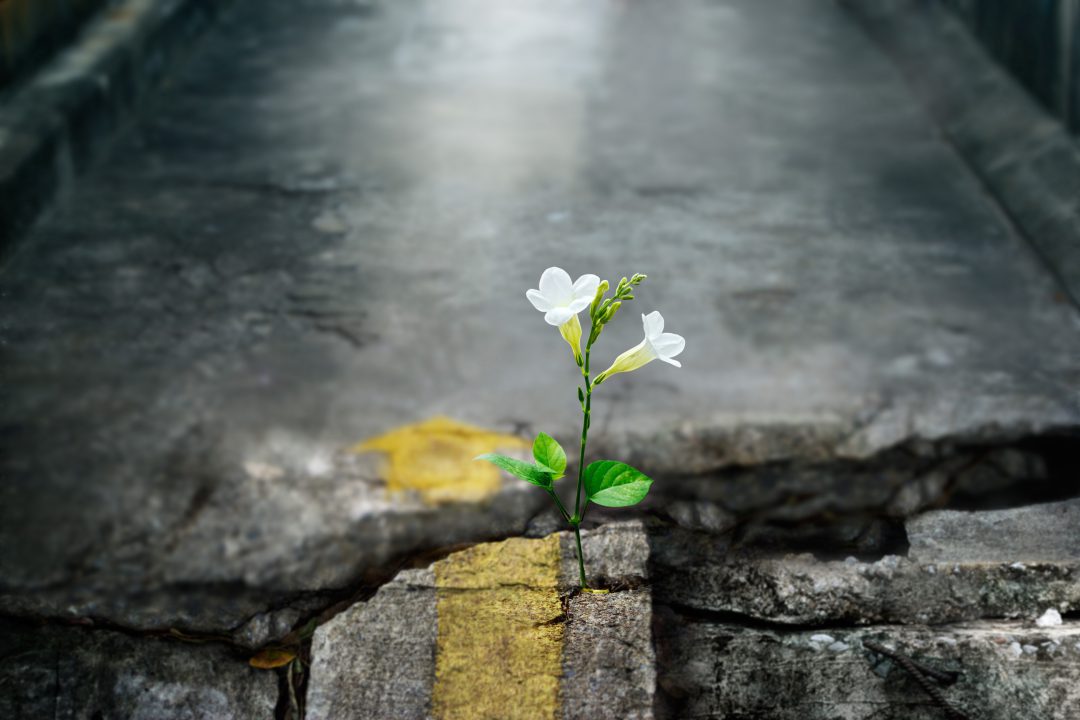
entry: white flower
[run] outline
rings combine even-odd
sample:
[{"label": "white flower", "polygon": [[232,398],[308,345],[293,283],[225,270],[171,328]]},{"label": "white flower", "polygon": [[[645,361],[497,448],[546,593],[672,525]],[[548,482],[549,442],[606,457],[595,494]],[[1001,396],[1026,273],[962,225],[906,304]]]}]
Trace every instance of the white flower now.
[{"label": "white flower", "polygon": [[681,363],[673,358],[681,353],[685,347],[685,340],[682,336],[671,333],[664,333],[664,319],[657,310],[642,316],[645,336],[641,343],[618,356],[612,366],[597,376],[593,384],[599,384],[612,374],[634,371],[655,359],[659,359],[677,367],[681,367]]},{"label": "white flower", "polygon": [[537,310],[545,313],[545,321],[552,326],[561,326],[590,305],[594,298],[601,279],[591,273],[583,275],[573,282],[567,272],[557,267],[551,267],[543,272],[539,282],[539,290],[531,289],[526,292],[526,297]]}]

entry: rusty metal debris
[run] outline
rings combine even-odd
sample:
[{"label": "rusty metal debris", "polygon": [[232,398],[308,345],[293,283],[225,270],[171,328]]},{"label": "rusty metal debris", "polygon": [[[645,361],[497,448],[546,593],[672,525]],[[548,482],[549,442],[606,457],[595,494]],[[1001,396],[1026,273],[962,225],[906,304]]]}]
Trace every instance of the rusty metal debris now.
[{"label": "rusty metal debris", "polygon": [[909,674],[919,685],[935,704],[939,706],[951,720],[975,720],[972,717],[954,707],[945,699],[938,686],[931,679],[942,685],[952,685],[960,677],[958,672],[937,670],[917,661],[898,651],[891,650],[876,642],[864,639],[863,646],[868,650],[893,660]]}]

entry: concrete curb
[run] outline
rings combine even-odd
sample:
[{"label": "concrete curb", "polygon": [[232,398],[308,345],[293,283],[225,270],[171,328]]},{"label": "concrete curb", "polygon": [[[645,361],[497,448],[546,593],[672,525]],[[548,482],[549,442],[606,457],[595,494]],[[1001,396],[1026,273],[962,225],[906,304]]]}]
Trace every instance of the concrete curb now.
[{"label": "concrete curb", "polygon": [[91,21],[73,44],[28,78],[0,109],[0,258],[10,254],[22,234],[63,190],[71,179],[91,166],[148,92],[160,84],[202,31],[229,6],[231,0],[125,0]]},{"label": "concrete curb", "polygon": [[36,0],[1,0],[0,5],[0,51],[0,90],[5,92],[45,64],[56,54],[63,51],[76,37],[86,23],[111,4],[114,0],[58,0],[51,2]]},{"label": "concrete curb", "polygon": [[879,46],[893,60],[946,137],[997,200],[1061,284],[1074,305],[1080,306],[1080,148],[1059,121],[1040,107],[1007,71],[995,64],[955,16],[939,4],[908,0],[840,0],[841,5],[855,17]]}]

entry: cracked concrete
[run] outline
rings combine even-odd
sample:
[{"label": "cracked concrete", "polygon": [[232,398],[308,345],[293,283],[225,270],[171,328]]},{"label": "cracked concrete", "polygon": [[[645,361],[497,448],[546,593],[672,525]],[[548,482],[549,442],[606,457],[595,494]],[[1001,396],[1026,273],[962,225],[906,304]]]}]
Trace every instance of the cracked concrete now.
[{"label": "cracked concrete", "polygon": [[[1004,567],[971,559],[940,568],[897,557],[835,563],[796,555],[736,558],[717,545],[711,553],[686,549],[656,525],[629,522],[606,525],[583,536],[591,584],[614,589],[607,596],[573,592],[576,565],[569,533],[543,539],[513,540],[449,556],[426,569],[405,571],[367,602],[357,603],[318,629],[313,645],[308,717],[370,716],[408,718],[448,717],[685,718],[940,718],[944,713],[896,661],[868,649],[870,640],[940,672],[959,672],[956,682],[939,688],[943,700],[972,717],[1000,720],[1034,717],[1071,720],[1079,703],[1080,629],[1073,618],[1051,627],[1037,627],[1034,619],[1051,607],[1073,616],[1080,601],[1080,552],[1065,561],[1036,566],[1021,564],[1022,553]],[[513,672],[515,638],[539,627],[555,631],[560,661],[552,668],[543,664],[543,640],[535,637],[534,673],[555,673],[559,691],[538,696]],[[487,676],[523,699],[495,710],[480,702],[450,710],[439,700],[460,690],[475,698]],[[475,659],[459,674],[447,660],[464,629],[484,637],[484,646],[500,648],[493,658]],[[551,605],[544,623],[515,620],[529,611],[534,593],[546,594]],[[477,563],[478,571],[464,587],[441,571],[442,564]],[[671,567],[673,554],[694,562],[714,558],[714,567],[700,571]],[[1038,516],[1051,517],[1059,507],[1031,507],[1027,535],[1038,536]],[[965,521],[943,512],[921,523],[945,531]],[[496,607],[495,621],[462,625],[458,611],[483,614]],[[540,556],[559,566],[544,582],[536,572]],[[707,578],[722,573],[736,580],[720,587]],[[469,598],[466,604],[441,602],[447,596]],[[993,533],[981,534],[992,549]],[[559,552],[547,552],[555,538]]]},{"label": "cracked concrete", "polygon": [[[385,579],[411,553],[523,533],[543,496],[510,490],[490,503],[429,507],[387,494],[378,470],[344,450],[379,433],[441,414],[495,429],[545,430],[568,442],[577,436],[574,372],[560,341],[520,296],[549,263],[614,276],[638,270],[651,274],[634,303],[643,311],[658,307],[689,343],[682,371],[651,367],[600,388],[594,451],[630,460],[656,476],[657,500],[724,502],[743,529],[748,519],[783,525],[857,517],[846,531],[859,552],[881,552],[889,534],[860,518],[907,515],[949,501],[948,468],[971,459],[971,448],[1008,449],[1034,438],[1076,439],[1080,345],[1075,308],[1055,300],[1057,286],[940,138],[886,58],[836,6],[799,5],[780,15],[755,2],[690,3],[671,13],[656,3],[532,3],[494,10],[471,2],[370,4],[316,1],[241,3],[147,115],[0,268],[4,325],[0,530],[0,612],[97,619],[132,627],[232,632],[251,644],[280,634],[313,594]],[[1055,483],[1042,453],[1019,448],[1021,472],[988,483]],[[637,340],[632,313],[603,338],[599,361]]]},{"label": "cracked concrete", "polygon": [[17,719],[48,718],[78,720],[118,717],[146,720],[243,720],[272,717],[278,700],[278,682],[274,674],[248,668],[241,658],[220,647],[157,638],[135,637],[113,631],[66,627],[35,628],[0,619],[0,716]]},{"label": "cracked concrete", "polygon": [[882,626],[873,629],[783,632],[763,629],[749,630],[739,624],[687,622],[669,615],[660,621],[661,666],[667,670],[659,681],[665,692],[663,716],[677,718],[767,717],[773,720],[866,720],[895,717],[916,720],[938,720],[946,716],[901,668],[866,651],[861,642],[867,638],[914,656],[937,670],[962,672],[959,683],[941,691],[951,706],[973,717],[990,720],[1037,718],[1072,720],[1080,703],[1076,668],[1080,650],[1080,629],[1073,627],[1051,631],[1035,630],[1016,623],[993,623],[929,628]]},{"label": "cracked concrete", "polygon": [[[393,2],[243,0],[154,106],[0,267],[0,613],[22,619],[0,624],[0,715],[254,717],[286,714],[278,675],[247,668],[249,653],[318,617],[306,698],[309,717],[468,715],[541,708],[548,717],[621,717],[928,718],[938,713],[909,678],[864,653],[864,638],[888,643],[967,675],[948,695],[982,719],[1065,718],[1077,702],[1076,614],[1080,601],[1075,502],[987,512],[988,507],[1064,499],[1080,491],[1072,466],[1080,423],[1080,319],[1048,272],[940,135],[889,61],[835,4],[689,0],[675,8],[659,2]],[[653,366],[600,387],[592,453],[626,459],[657,477],[643,523],[609,524],[616,514],[597,510],[584,546],[592,579],[616,591],[606,596],[573,595],[572,549],[535,490],[503,479],[491,497],[430,503],[421,492],[396,492],[378,457],[352,452],[359,442],[442,415],[507,434],[509,444],[542,428],[569,445],[577,439],[576,373],[563,344],[521,297],[548,264],[613,277],[647,271],[634,311],[658,308],[689,342],[682,371]],[[454,565],[499,555],[487,541],[529,534],[499,547],[547,549],[513,578]],[[640,339],[630,312],[605,335],[598,362]],[[218,636],[206,644],[181,644],[135,633],[172,628]],[[474,653],[491,676],[473,686],[460,659]],[[474,632],[475,618],[506,631],[503,644]],[[1060,628],[1032,627],[1049,608],[1065,616]],[[1055,543],[1021,531],[1059,529]]]},{"label": "cracked concrete", "polygon": [[[611,589],[610,594],[577,593],[574,542],[570,533],[473,546],[421,568],[404,570],[370,597],[322,614],[310,646],[310,672],[300,696],[308,718],[354,717],[613,718],[757,717],[868,720],[885,717],[938,718],[942,711],[897,663],[868,649],[871,640],[939,671],[960,673],[956,683],[939,689],[949,705],[985,720],[1031,717],[1070,720],[1079,696],[1080,632],[1074,619],[1080,604],[1080,551],[1068,539],[1052,560],[1034,550],[1043,530],[1071,520],[1078,501],[1024,507],[996,514],[1008,520],[1027,519],[1013,528],[1017,552],[1004,558],[999,544],[1000,522],[983,522],[984,513],[932,512],[907,522],[913,549],[929,538],[966,537],[960,556],[937,562],[911,557],[832,561],[731,546],[732,536],[693,532],[654,521],[614,522],[584,533],[583,544],[591,585]],[[133,717],[267,717],[275,702],[281,713],[287,694],[273,673],[244,668],[245,651],[202,640],[196,644],[123,634],[107,629],[32,626],[0,622],[0,687],[19,687],[20,693],[0,693],[0,705],[12,717],[32,717],[50,703],[73,710],[64,717],[89,717],[96,708]],[[1049,610],[1059,611],[1057,624],[1036,624]]]}]

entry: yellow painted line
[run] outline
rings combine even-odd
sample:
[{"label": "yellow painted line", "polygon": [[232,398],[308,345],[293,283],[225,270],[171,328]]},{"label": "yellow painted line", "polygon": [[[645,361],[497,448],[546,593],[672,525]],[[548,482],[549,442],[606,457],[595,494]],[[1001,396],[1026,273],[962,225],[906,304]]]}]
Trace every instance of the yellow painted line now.
[{"label": "yellow painted line", "polygon": [[558,534],[537,540],[517,538],[503,542],[480,545],[454,554],[435,564],[438,628],[435,683],[432,695],[433,716],[440,720],[552,720],[559,715],[559,690],[564,624],[558,620],[563,611],[558,592],[560,553]]},{"label": "yellow painted line", "polygon": [[473,461],[477,455],[497,450],[530,447],[527,442],[516,436],[495,432],[442,417],[435,417],[419,423],[403,426],[354,446],[352,452],[382,452],[386,458],[381,472],[391,493],[416,492],[426,504],[435,505],[450,502],[481,501],[499,491],[502,484],[500,470],[489,463]]}]

